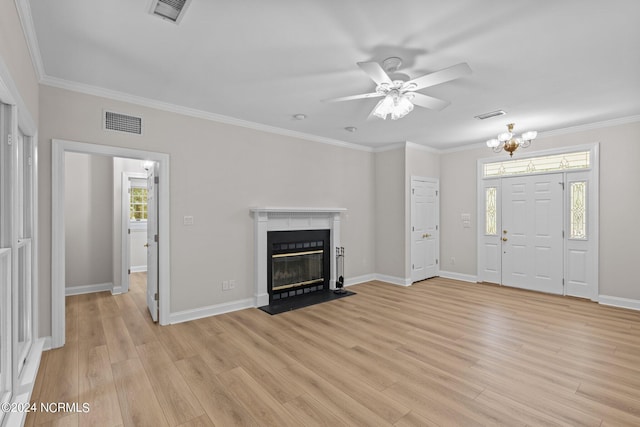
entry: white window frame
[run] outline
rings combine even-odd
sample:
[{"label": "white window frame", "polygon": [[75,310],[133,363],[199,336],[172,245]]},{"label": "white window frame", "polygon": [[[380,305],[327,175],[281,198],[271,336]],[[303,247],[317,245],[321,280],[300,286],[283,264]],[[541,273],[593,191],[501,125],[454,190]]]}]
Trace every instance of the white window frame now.
[{"label": "white window frame", "polygon": [[[2,272],[0,291],[0,307],[1,348],[3,371],[1,382],[6,386],[6,390],[0,390],[0,400],[14,404],[29,402],[38,369],[43,348],[48,345],[44,338],[38,338],[38,279],[37,176],[37,151],[38,147],[37,126],[20,95],[19,91],[0,56],[0,103],[10,106],[9,118],[3,126],[11,137],[11,148],[3,147],[3,161],[0,170],[2,177],[0,193],[5,193],[0,214],[0,245]],[[26,249],[25,258],[28,264],[28,286],[27,311],[30,341],[19,350],[17,340],[18,321],[17,296],[18,277],[17,270],[19,266],[18,257],[19,245]],[[25,411],[0,414],[1,425],[23,425],[26,415]],[[19,241],[23,237],[28,237],[29,243]],[[4,158],[7,153],[10,159]],[[18,148],[25,149],[21,152]]]}]

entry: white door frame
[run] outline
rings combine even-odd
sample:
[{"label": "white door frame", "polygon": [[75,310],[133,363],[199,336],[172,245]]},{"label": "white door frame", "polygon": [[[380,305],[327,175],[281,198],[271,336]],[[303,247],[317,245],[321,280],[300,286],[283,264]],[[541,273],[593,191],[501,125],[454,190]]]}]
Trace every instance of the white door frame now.
[{"label": "white door frame", "polygon": [[129,291],[129,285],[130,251],[130,237],[129,230],[130,226],[129,222],[130,206],[130,200],[128,191],[130,178],[136,178],[145,179],[146,177],[145,173],[129,172],[122,172],[121,191],[121,285],[113,290],[113,294],[125,293]]},{"label": "white door frame", "polygon": [[[588,203],[589,255],[587,263],[591,267],[589,279],[593,284],[590,294],[591,301],[598,301],[599,297],[599,143],[569,146],[553,149],[519,153],[519,158],[531,158],[568,153],[579,151],[590,151],[590,167],[584,169],[564,170],[534,173],[521,175],[531,175],[563,172],[565,185],[573,174],[587,174],[589,184]],[[502,160],[495,157],[477,159],[477,200],[476,204],[477,216],[477,267],[476,271],[478,283],[483,281],[483,262],[481,245],[485,236],[484,231],[484,184],[483,170],[485,163],[492,163]],[[566,188],[564,193],[564,225],[565,235],[568,235],[568,226],[567,221],[569,209],[567,202],[568,189]],[[565,237],[563,244],[563,254],[566,261],[568,248],[567,242],[569,238]],[[571,274],[565,261],[563,268],[565,279],[570,280],[566,275]],[[501,177],[492,176],[485,179],[500,179]],[[566,294],[566,280],[563,292]],[[505,177],[516,176],[510,175]]]},{"label": "white door frame", "polygon": [[165,184],[160,186],[159,205],[159,233],[163,241],[159,253],[159,324],[164,325],[169,323],[170,311],[170,233],[169,154],[72,141],[52,139],[52,264],[51,268],[52,296],[52,336],[51,347],[55,348],[63,346],[65,342],[65,245],[64,222],[65,178],[65,152],[71,152],[116,157],[155,161],[161,165],[159,180]]}]

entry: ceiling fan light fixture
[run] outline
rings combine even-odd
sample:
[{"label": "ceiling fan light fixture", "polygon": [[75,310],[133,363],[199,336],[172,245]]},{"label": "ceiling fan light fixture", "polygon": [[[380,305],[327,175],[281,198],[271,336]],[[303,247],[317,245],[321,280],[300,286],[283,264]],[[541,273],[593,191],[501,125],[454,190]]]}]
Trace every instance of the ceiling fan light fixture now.
[{"label": "ceiling fan light fixture", "polygon": [[382,119],[386,120],[387,115],[391,113],[394,103],[392,95],[386,95],[377,105],[373,111],[373,115]]},{"label": "ceiling fan light fixture", "polygon": [[386,97],[378,103],[373,112],[373,115],[386,120],[387,116],[390,115],[392,120],[396,120],[405,116],[413,110],[414,106],[410,100],[409,96],[402,94],[401,96],[396,90],[384,96]]}]

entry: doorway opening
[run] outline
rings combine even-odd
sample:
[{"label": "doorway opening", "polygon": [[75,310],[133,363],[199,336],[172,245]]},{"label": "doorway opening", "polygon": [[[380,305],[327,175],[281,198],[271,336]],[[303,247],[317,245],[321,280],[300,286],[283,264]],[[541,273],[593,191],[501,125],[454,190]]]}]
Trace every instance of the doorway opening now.
[{"label": "doorway opening", "polygon": [[[158,205],[152,212],[154,220],[152,237],[148,243],[156,255],[148,269],[155,271],[156,288],[147,285],[147,300],[152,318],[164,325],[169,323],[170,294],[169,289],[170,272],[169,253],[170,246],[169,223],[169,158],[168,154],[70,141],[52,140],[52,348],[64,346],[65,338],[65,284],[66,280],[65,267],[66,256],[65,249],[65,208],[64,204],[66,187],[65,178],[65,153],[80,153],[117,158],[133,159],[139,162],[150,161],[152,166],[147,176],[154,184],[152,190],[155,201],[147,203],[149,207]],[[158,245],[159,236],[162,236],[162,245]]]}]

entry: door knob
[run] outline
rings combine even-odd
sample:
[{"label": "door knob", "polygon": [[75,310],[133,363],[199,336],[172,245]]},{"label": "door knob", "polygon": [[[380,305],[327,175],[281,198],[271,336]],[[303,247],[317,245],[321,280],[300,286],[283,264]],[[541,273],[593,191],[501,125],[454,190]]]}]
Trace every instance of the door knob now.
[{"label": "door knob", "polygon": [[427,238],[431,236],[429,233],[425,233],[424,235],[423,233],[423,238]]},{"label": "door knob", "polygon": [[149,244],[147,243],[143,245],[145,246],[143,247],[149,247]]},{"label": "door knob", "polygon": [[503,230],[503,234],[507,234],[507,230]]},{"label": "door knob", "polygon": [[504,238],[503,236],[502,241],[506,242],[508,240],[505,236]]}]

